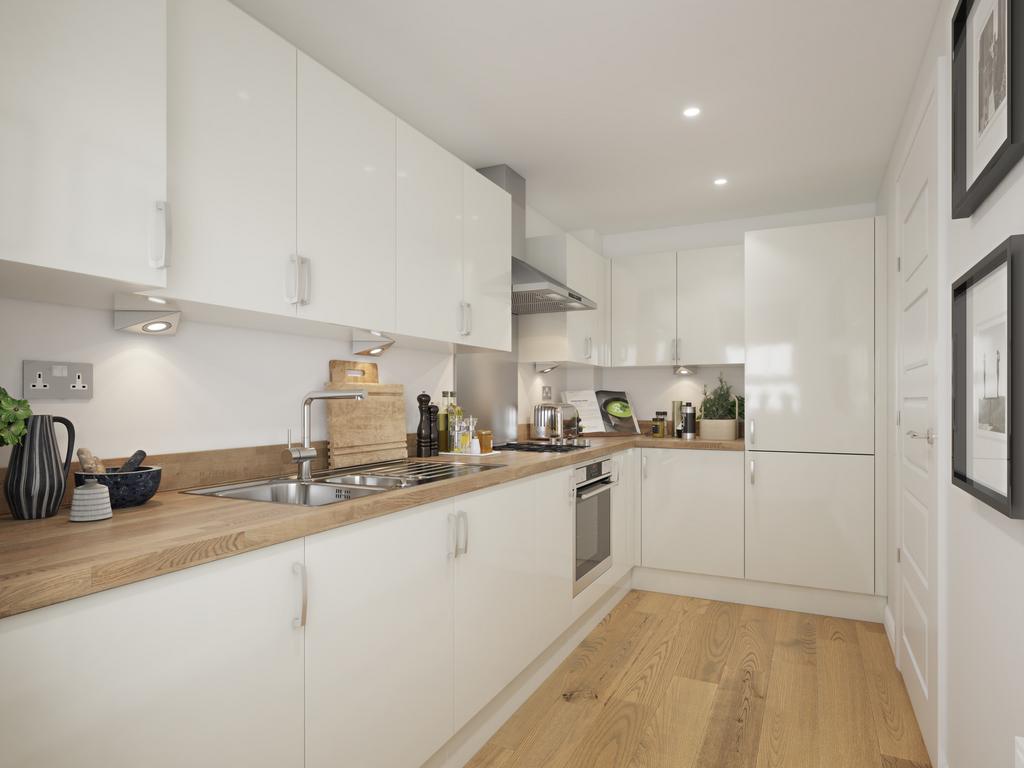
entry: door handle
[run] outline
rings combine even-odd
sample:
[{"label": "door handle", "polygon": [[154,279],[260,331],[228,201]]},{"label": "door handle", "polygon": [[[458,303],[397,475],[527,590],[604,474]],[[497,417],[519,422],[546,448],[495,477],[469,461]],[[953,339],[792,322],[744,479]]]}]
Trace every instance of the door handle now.
[{"label": "door handle", "polygon": [[905,433],[910,439],[925,440],[930,445],[934,445],[937,436],[933,430],[929,428],[926,432],[922,434],[914,430],[909,430]]},{"label": "door handle", "polygon": [[755,423],[755,419],[751,418],[750,421],[749,436],[750,434],[750,445],[756,445]]},{"label": "door handle", "polygon": [[301,270],[300,257],[296,254],[291,254],[288,258],[286,265],[285,288],[285,299],[287,303],[296,306],[300,303],[300,290]]},{"label": "door handle", "polygon": [[295,562],[293,565],[293,572],[300,577],[301,601],[300,615],[293,619],[293,627],[298,628],[305,627],[307,623],[308,607],[308,586],[307,569],[303,563]]},{"label": "door handle", "polygon": [[464,511],[458,511],[456,515],[457,529],[456,534],[455,557],[468,554],[468,517]]},{"label": "door handle", "polygon": [[646,455],[641,456],[642,477],[645,479],[649,478],[648,477],[648,460]]},{"label": "door handle", "polygon": [[467,330],[466,335],[472,335],[473,323],[472,304],[468,302],[466,304]]},{"label": "door handle", "polygon": [[750,474],[750,484],[753,485],[755,484],[755,460],[751,459],[749,464]]},{"label": "door handle", "polygon": [[167,248],[168,236],[167,201],[155,201],[154,212],[152,239],[149,263],[152,268],[168,268]]},{"label": "door handle", "polygon": [[303,305],[309,305],[311,298],[311,261],[308,257],[298,256],[298,273],[299,277],[298,304]]},{"label": "door handle", "polygon": [[470,329],[468,317],[469,303],[462,301],[460,304],[460,328],[458,332],[460,336],[468,336],[470,333]]}]

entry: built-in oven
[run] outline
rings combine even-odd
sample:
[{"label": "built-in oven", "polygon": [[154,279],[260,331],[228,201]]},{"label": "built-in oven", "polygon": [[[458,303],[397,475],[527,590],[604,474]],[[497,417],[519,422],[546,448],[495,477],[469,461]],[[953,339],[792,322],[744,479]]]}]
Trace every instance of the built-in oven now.
[{"label": "built-in oven", "polygon": [[607,458],[575,468],[575,485],[576,491],[575,508],[574,578],[573,593],[574,597],[609,569],[612,563],[611,520],[611,491],[614,484],[612,461]]}]

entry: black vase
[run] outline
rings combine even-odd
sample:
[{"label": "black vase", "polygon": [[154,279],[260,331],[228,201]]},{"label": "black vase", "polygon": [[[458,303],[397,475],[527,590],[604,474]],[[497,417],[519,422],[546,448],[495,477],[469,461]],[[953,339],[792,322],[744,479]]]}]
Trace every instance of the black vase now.
[{"label": "black vase", "polygon": [[[14,517],[23,520],[47,518],[56,514],[65,493],[68,473],[74,449],[75,431],[71,422],[65,418],[46,415],[32,415],[27,422],[27,431],[20,444],[14,447],[7,473],[4,489],[5,497]],[[54,422],[62,424],[68,432],[67,452],[62,464],[57,445]]]}]

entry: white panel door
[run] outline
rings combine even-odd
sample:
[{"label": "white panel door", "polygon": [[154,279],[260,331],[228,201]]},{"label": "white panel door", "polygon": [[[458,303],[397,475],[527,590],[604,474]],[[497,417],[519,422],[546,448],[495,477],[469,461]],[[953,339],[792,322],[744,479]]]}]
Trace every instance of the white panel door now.
[{"label": "white panel door", "polygon": [[768,452],[747,452],[746,457],[746,579],[869,594],[874,592],[874,459],[870,456],[828,454]]},{"label": "white panel door", "polygon": [[897,646],[896,656],[930,755],[937,755],[938,637],[938,529],[936,505],[941,449],[929,439],[914,439],[911,434],[928,436],[936,427],[936,381],[939,374],[936,363],[938,301],[949,301],[948,286],[937,283],[936,257],[938,157],[936,142],[938,123],[934,98],[920,125],[896,184],[898,218],[895,224],[896,254],[902,264],[898,275],[898,351],[899,451],[897,543],[902,555],[896,565],[895,596]]},{"label": "white panel door", "polygon": [[647,567],[739,578],[744,577],[744,456],[742,452],[662,449],[643,449],[642,516],[642,564]]},{"label": "white panel door", "polygon": [[303,630],[294,626],[301,606],[301,579],[293,569],[303,561],[303,541],[280,544],[0,620],[0,712],[4,736],[0,764],[44,768],[159,768],[244,766],[255,768],[303,768]]},{"label": "white panel door", "polygon": [[631,449],[614,455],[616,483],[611,492],[613,530],[612,531],[612,551],[613,567],[621,573],[633,567],[637,562],[635,555],[637,548],[635,537],[636,517],[639,511],[636,504],[637,488],[640,481],[637,460],[639,450]]},{"label": "white panel door", "polygon": [[655,254],[612,259],[612,366],[626,366],[671,365],[675,360],[676,318],[676,256],[675,251]]},{"label": "white panel door", "polygon": [[537,571],[534,494],[530,481],[521,481],[456,499],[455,510],[460,522],[460,542],[465,551],[456,558],[455,589],[455,729],[461,727],[512,680],[535,657],[537,631],[535,606]]},{"label": "white panel door", "polygon": [[397,331],[408,335],[445,341],[461,341],[460,329],[464,327],[462,301],[463,205],[464,163],[399,119],[397,129]]},{"label": "white panel door", "polygon": [[454,523],[451,501],[412,509],[306,538],[306,554],[310,595],[306,642],[306,768],[352,765],[363,768],[422,765],[453,733],[452,581],[454,551],[450,551],[449,532]]},{"label": "white panel door", "polygon": [[572,560],[575,508],[575,492],[572,469],[562,469],[530,479],[534,499],[537,563],[535,584],[536,592],[534,600],[537,631],[534,655],[544,651],[572,622],[572,601],[573,565]]},{"label": "white panel door", "polygon": [[7,0],[0,7],[0,258],[157,287],[165,284],[165,272],[150,263],[160,257],[164,218],[155,205],[166,200],[167,71],[166,0],[113,0],[99,4],[86,0],[43,2]]},{"label": "white panel door", "polygon": [[874,219],[860,220],[748,232],[745,241],[746,440],[748,449],[867,454],[874,453]]},{"label": "white panel door", "polygon": [[744,360],[744,253],[742,245],[729,246],[677,252],[677,317],[679,362],[685,365],[716,364],[742,364]]},{"label": "white panel door", "polygon": [[298,55],[298,179],[297,232],[298,252],[309,260],[310,280],[309,304],[300,307],[299,316],[370,329],[394,330],[396,318],[396,162],[395,157],[396,117],[301,51]]},{"label": "white panel door", "polygon": [[295,314],[292,258],[296,251],[296,49],[226,0],[175,0],[169,7],[168,159],[171,220],[171,266],[167,293],[179,298],[276,314]]},{"label": "white panel door", "polygon": [[462,342],[476,346],[509,351],[511,347],[511,197],[507,192],[469,166],[463,165],[464,180],[463,249],[463,299],[466,304],[466,332]]}]

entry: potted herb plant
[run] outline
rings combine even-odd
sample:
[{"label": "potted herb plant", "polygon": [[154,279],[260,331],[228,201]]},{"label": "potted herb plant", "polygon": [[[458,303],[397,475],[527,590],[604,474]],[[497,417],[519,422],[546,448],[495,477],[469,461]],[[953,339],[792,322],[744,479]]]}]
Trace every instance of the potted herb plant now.
[{"label": "potted herb plant", "polygon": [[720,373],[717,386],[709,392],[705,384],[704,389],[704,398],[701,404],[698,415],[699,434],[701,439],[710,440],[735,440],[737,435],[737,401],[732,392],[732,388]]}]

